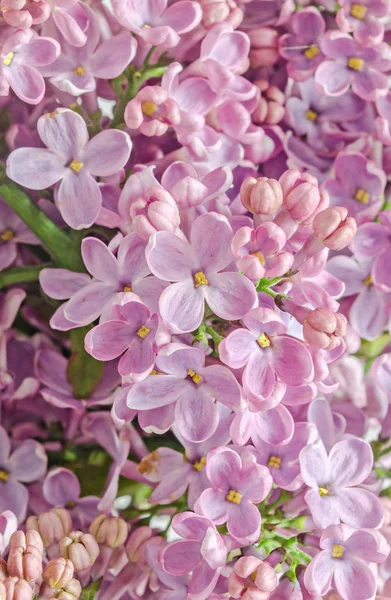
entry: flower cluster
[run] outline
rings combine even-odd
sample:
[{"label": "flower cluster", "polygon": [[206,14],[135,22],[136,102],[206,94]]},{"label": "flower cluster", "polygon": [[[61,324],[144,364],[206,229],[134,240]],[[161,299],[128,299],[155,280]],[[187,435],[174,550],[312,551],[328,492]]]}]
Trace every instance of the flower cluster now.
[{"label": "flower cluster", "polygon": [[21,0],[0,0],[0,519],[0,600],[311,600],[386,600],[391,597],[391,208],[391,99],[390,0],[318,0]]}]

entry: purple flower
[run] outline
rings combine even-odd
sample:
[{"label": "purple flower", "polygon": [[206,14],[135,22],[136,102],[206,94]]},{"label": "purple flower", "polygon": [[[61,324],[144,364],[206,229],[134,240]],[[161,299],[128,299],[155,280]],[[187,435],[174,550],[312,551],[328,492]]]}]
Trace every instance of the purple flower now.
[{"label": "purple flower", "polygon": [[239,409],[241,398],[240,387],[232,373],[220,364],[204,367],[205,355],[200,349],[190,347],[183,344],[172,343],[163,348],[159,353],[155,362],[155,374],[151,374],[143,381],[132,386],[129,391],[127,399],[128,407],[140,411],[139,418],[140,425],[144,428],[149,415],[143,415],[143,411],[150,413],[156,410],[156,427],[160,427],[161,432],[168,429],[174,421],[181,435],[187,440],[194,442],[205,441],[215,432],[219,422],[219,412],[216,400],[234,410]]},{"label": "purple flower", "polygon": [[100,187],[94,178],[116,174],[125,165],[129,157],[132,145],[128,134],[118,130],[105,130],[89,141],[87,127],[84,119],[72,110],[60,108],[39,118],[37,125],[39,134],[47,149],[38,148],[31,152],[31,148],[18,148],[9,155],[7,162],[7,174],[12,180],[30,189],[45,189],[60,181],[56,199],[57,205],[63,218],[69,226],[75,229],[83,229],[91,226],[98,216],[102,205],[102,198]]},{"label": "purple flower", "polygon": [[40,243],[38,239],[13,210],[6,205],[0,198],[0,271],[10,266],[16,259],[18,255],[18,244],[31,244],[36,245]]},{"label": "purple flower", "polygon": [[268,308],[254,308],[242,320],[246,328],[238,328],[222,341],[219,347],[220,359],[231,368],[237,369],[245,367],[243,375],[243,384],[253,395],[266,397],[271,395],[276,384],[277,376],[283,383],[293,386],[299,386],[312,380],[314,374],[311,356],[305,345],[301,341],[286,334],[287,327],[275,311]]},{"label": "purple flower", "polygon": [[389,258],[391,239],[391,218],[390,211],[382,211],[379,216],[380,223],[366,223],[359,228],[357,233],[353,242],[353,252],[361,259],[370,258],[374,259],[371,272],[373,282],[379,290],[386,292],[391,292],[391,275],[389,265]]},{"label": "purple flower", "polygon": [[193,331],[201,324],[204,313],[205,300],[216,315],[223,319],[230,320],[239,319],[254,306],[256,298],[255,286],[245,277],[236,272],[222,272],[232,261],[231,245],[233,232],[226,218],[215,213],[208,213],[197,218],[192,227],[190,238],[191,243],[168,232],[158,232],[151,237],[146,252],[147,261],[152,273],[162,280],[175,282],[162,293],[159,304],[161,316],[175,334]]},{"label": "purple flower", "polygon": [[50,64],[59,56],[61,48],[58,42],[50,38],[37,37],[31,29],[16,31],[7,37],[0,50],[0,96],[8,95],[10,87],[21,100],[30,104],[38,104],[42,99],[45,93],[45,83],[39,69]]},{"label": "purple flower", "polygon": [[304,581],[307,590],[313,595],[325,596],[332,585],[336,590],[343,600],[369,600],[374,597],[377,588],[376,577],[369,563],[383,563],[389,552],[389,547],[382,535],[376,531],[356,531],[345,525],[329,526],[322,534],[320,545],[322,549],[312,560],[305,572]]},{"label": "purple flower", "polygon": [[[365,100],[375,100],[380,92],[385,92],[388,88],[388,77],[382,72],[390,70],[390,60],[383,45],[380,49],[364,48],[350,36],[339,31],[329,31],[324,36],[319,46],[327,59],[317,68],[315,75],[316,82],[321,86],[326,94],[330,96],[339,96],[344,94],[351,85],[354,93]],[[384,58],[381,53],[385,54]]]},{"label": "purple flower", "polygon": [[220,447],[208,454],[206,470],[208,478],[212,485],[202,493],[196,504],[196,510],[213,521],[217,526],[227,522],[228,532],[243,545],[248,545],[258,540],[260,532],[261,518],[260,512],[255,505],[265,499],[272,487],[272,478],[268,469],[253,462],[247,462],[243,463],[240,457],[235,451],[225,447]]},{"label": "purple flower", "polygon": [[4,510],[0,515],[0,556],[7,549],[11,535],[17,530],[18,526],[18,522],[16,517],[14,513],[9,510]]},{"label": "purple flower", "polygon": [[222,569],[226,563],[227,550],[224,540],[217,530],[211,519],[186,511],[174,516],[172,523],[173,531],[184,539],[168,544],[161,554],[160,559],[164,569],[172,575],[179,576],[191,573],[191,577],[187,591],[190,596],[202,600],[206,600],[214,589]]},{"label": "purple flower", "polygon": [[198,3],[187,0],[182,0],[172,5],[167,8],[167,0],[113,0],[113,12],[120,24],[142,38],[146,44],[171,48],[177,45],[180,40],[180,35],[191,31],[200,23],[202,16],[202,10]]},{"label": "purple flower", "polygon": [[24,484],[31,483],[40,479],[45,475],[47,466],[47,458],[43,446],[34,440],[29,439],[22,442],[11,452],[11,441],[5,429],[0,426],[0,513],[7,510],[11,510],[16,516],[20,524],[26,517],[29,495],[27,489]]},{"label": "purple flower", "polygon": [[160,86],[154,86],[146,86],[127,104],[124,115],[125,123],[129,129],[139,130],[142,134],[149,137],[160,136],[166,133],[170,126],[174,126],[180,124],[181,116],[177,103],[173,99],[169,97],[167,91]]},{"label": "purple flower", "polygon": [[344,32],[349,32],[353,31],[354,38],[358,40],[362,46],[376,46],[383,41],[384,31],[384,24],[381,19],[389,14],[389,6],[387,2],[383,0],[360,0],[359,4],[352,0],[341,0],[341,7],[336,16],[336,22],[340,30]]},{"label": "purple flower", "polygon": [[383,510],[378,498],[371,492],[358,487],[370,474],[373,464],[373,455],[370,445],[363,440],[356,438],[349,438],[336,443],[328,455],[322,441],[305,447],[300,454],[300,464],[302,477],[306,485],[310,488],[305,495],[305,499],[310,509],[314,520],[318,527],[323,528],[342,522],[353,527],[377,528],[383,519]]}]

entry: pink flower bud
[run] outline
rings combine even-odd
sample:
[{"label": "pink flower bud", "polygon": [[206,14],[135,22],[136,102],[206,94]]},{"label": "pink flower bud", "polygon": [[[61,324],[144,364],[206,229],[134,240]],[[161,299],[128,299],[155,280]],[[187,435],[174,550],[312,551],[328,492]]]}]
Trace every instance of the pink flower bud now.
[{"label": "pink flower bud", "polygon": [[283,118],[285,114],[285,109],[284,105],[285,101],[285,95],[275,86],[270,84],[265,80],[259,80],[253,83],[260,89],[262,94],[258,101],[258,103],[252,114],[252,121],[257,124],[264,123],[268,125],[274,125],[280,122]]},{"label": "pink flower bud", "polygon": [[8,577],[4,582],[0,583],[0,600],[31,600],[33,596],[33,590],[29,584],[26,580],[15,577]]},{"label": "pink flower bud", "polygon": [[341,344],[341,338],[346,334],[347,324],[347,320],[342,314],[334,312],[326,308],[319,308],[310,312],[304,321],[303,326],[303,331],[304,339],[312,346],[317,349],[332,350]]},{"label": "pink flower bud", "polygon": [[77,600],[81,596],[82,592],[82,588],[80,582],[76,579],[72,579],[68,584],[57,593],[56,593],[55,597],[61,600]]},{"label": "pink flower bud", "polygon": [[355,219],[347,216],[349,211],[344,207],[329,207],[317,214],[313,222],[313,227],[316,237],[327,247],[333,250],[341,250],[351,243],[357,230],[357,225]]},{"label": "pink flower bud", "polygon": [[74,573],[74,566],[71,560],[61,557],[50,560],[43,573],[43,580],[50,588],[65,588],[72,580]]},{"label": "pink flower bud", "polygon": [[277,586],[277,576],[275,570],[267,563],[253,556],[245,556],[238,559],[234,566],[234,569],[229,578],[228,583],[228,590],[232,598],[239,598],[246,600],[267,600]]},{"label": "pink flower bud", "polygon": [[145,197],[141,197],[131,203],[129,211],[133,226],[136,233],[145,240],[149,240],[150,236],[159,231],[170,231],[174,233],[179,226],[180,222],[180,217],[177,205],[175,201],[167,191],[160,187],[151,187],[145,191]]},{"label": "pink flower bud", "polygon": [[145,563],[144,551],[145,543],[153,537],[153,532],[151,528],[147,526],[142,526],[133,531],[129,537],[126,544],[126,550],[128,558],[131,562],[140,563]]},{"label": "pink flower bud", "polygon": [[277,31],[269,27],[257,27],[248,31],[251,43],[250,60],[251,67],[256,68],[263,66],[271,66],[279,60],[278,35]]},{"label": "pink flower bud", "polygon": [[41,536],[44,546],[47,547],[55,543],[57,543],[72,530],[72,520],[69,512],[63,508],[55,508],[43,513],[39,517],[33,516],[28,518],[27,523],[27,528],[37,530]]},{"label": "pink flower bud", "polygon": [[29,582],[38,579],[42,573],[43,543],[39,533],[33,530],[28,530],[25,535],[22,531],[17,531],[11,536],[9,546],[9,554],[7,564],[8,572],[11,577],[18,577]]},{"label": "pink flower bud", "polygon": [[277,180],[261,177],[257,179],[253,177],[248,177],[243,182],[240,191],[240,196],[243,206],[252,213],[258,215],[273,215],[281,206],[283,197],[281,187]]},{"label": "pink flower bud", "polygon": [[116,517],[108,517],[105,515],[98,515],[92,523],[90,527],[90,532],[99,544],[105,545],[111,548],[115,548],[124,544],[128,535],[128,525],[123,519]]},{"label": "pink flower bud", "polygon": [[279,182],[282,188],[284,198],[283,202],[285,207],[292,219],[298,223],[302,223],[309,226],[318,212],[328,207],[329,203],[329,198],[326,192],[320,190],[317,179],[308,173],[301,173],[293,169],[287,171],[280,177]]},{"label": "pink flower bud", "polygon": [[7,565],[6,561],[2,558],[0,556],[0,582],[4,581],[9,575],[8,572]]},{"label": "pink flower bud", "polygon": [[61,539],[59,545],[60,554],[63,558],[70,559],[73,563],[75,572],[77,573],[91,567],[95,562],[99,554],[99,547],[97,542],[94,537],[90,534],[79,531],[73,531],[68,535]]},{"label": "pink flower bud", "polygon": [[207,30],[217,23],[226,22],[231,24],[233,28],[237,28],[240,24],[243,18],[243,11],[239,8],[234,0],[198,0],[203,10],[202,24]]},{"label": "pink flower bud", "polygon": [[180,110],[175,100],[168,97],[168,92],[160,86],[147,86],[137,93],[136,97],[129,102],[126,107],[124,116],[127,126],[131,129],[137,129],[144,135],[150,137],[163,135],[171,125],[177,125],[181,120]]}]

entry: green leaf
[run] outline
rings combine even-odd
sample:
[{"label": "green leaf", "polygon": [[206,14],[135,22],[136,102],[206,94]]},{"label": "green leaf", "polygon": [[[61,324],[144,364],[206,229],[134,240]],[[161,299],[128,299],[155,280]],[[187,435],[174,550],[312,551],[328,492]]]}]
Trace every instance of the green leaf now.
[{"label": "green leaf", "polygon": [[39,274],[42,269],[52,266],[49,264],[42,264],[38,265],[19,267],[15,267],[4,270],[0,272],[0,289],[7,287],[14,284],[19,284],[33,282],[39,280]]},{"label": "green leaf", "polygon": [[84,338],[92,326],[88,326],[70,330],[71,348],[71,356],[68,363],[67,376],[68,380],[72,387],[75,398],[80,399],[88,399],[98,384],[103,374],[104,363],[95,359],[87,353],[84,347]]}]

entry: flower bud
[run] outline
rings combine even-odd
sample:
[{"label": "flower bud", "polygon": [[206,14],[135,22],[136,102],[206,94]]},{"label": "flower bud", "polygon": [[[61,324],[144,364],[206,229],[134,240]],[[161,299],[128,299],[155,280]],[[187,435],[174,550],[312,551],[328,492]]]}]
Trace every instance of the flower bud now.
[{"label": "flower bud", "polygon": [[50,560],[43,573],[43,580],[50,588],[65,588],[72,580],[74,573],[74,566],[71,560],[61,557]]},{"label": "flower bud", "polygon": [[257,215],[273,215],[281,206],[283,198],[281,187],[277,180],[261,177],[257,179],[253,177],[248,177],[243,182],[240,191],[240,196],[243,206],[250,212]]},{"label": "flower bud", "polygon": [[277,586],[277,576],[273,567],[267,563],[253,556],[245,556],[238,559],[230,576],[228,582],[228,591],[233,598],[241,598],[241,600],[265,600],[274,590]]},{"label": "flower bud", "polygon": [[55,508],[43,513],[39,517],[33,516],[28,518],[27,523],[27,528],[37,530],[41,536],[44,546],[47,547],[58,542],[72,530],[72,521],[70,513],[65,508]]},{"label": "flower bud", "polygon": [[258,103],[251,115],[253,123],[259,124],[264,123],[268,125],[274,125],[280,122],[283,118],[285,114],[285,106],[284,108],[285,96],[275,85],[269,85],[268,81],[264,80],[259,80],[253,83],[259,88],[262,94],[258,101]]},{"label": "flower bud", "polygon": [[31,587],[27,581],[23,579],[19,579],[18,577],[8,577],[4,582],[0,583],[0,600],[31,600],[33,596],[33,591]]},{"label": "flower bud", "polygon": [[7,565],[6,561],[2,558],[0,556],[0,582],[4,581],[8,576],[9,575],[8,572]]},{"label": "flower bud", "polygon": [[239,8],[234,0],[199,0],[203,13],[202,20],[202,24],[207,30],[217,23],[226,22],[232,25],[233,28],[237,28],[240,24],[243,18],[243,11]]},{"label": "flower bud", "polygon": [[317,349],[332,350],[341,344],[341,338],[346,334],[347,324],[347,320],[342,314],[333,312],[332,310],[325,308],[319,308],[310,312],[303,322],[303,332],[304,338],[308,344]]},{"label": "flower bud", "polygon": [[320,211],[328,207],[329,203],[329,198],[326,192],[319,189],[318,183],[317,179],[308,173],[302,173],[292,169],[287,171],[280,177],[279,182],[281,186],[284,198],[283,200],[284,206],[293,220],[306,225],[310,225],[315,215]]},{"label": "flower bud", "polygon": [[263,66],[271,66],[279,60],[278,35],[277,31],[269,27],[256,27],[248,31],[248,34],[251,42],[250,61],[251,67],[256,68]]},{"label": "flower bud", "polygon": [[349,211],[344,207],[337,206],[328,208],[317,214],[313,222],[313,227],[315,235],[324,245],[330,249],[339,251],[349,245],[352,241],[357,230],[357,225],[355,219],[347,216]]},{"label": "flower bud", "polygon": [[128,535],[128,525],[123,519],[116,517],[108,517],[105,515],[100,515],[95,518],[90,527],[90,532],[99,544],[105,545],[111,548],[115,548],[124,544]]},{"label": "flower bud", "polygon": [[90,534],[79,531],[73,531],[68,535],[61,539],[59,545],[60,554],[63,558],[72,560],[76,574],[77,573],[89,568],[94,564],[99,554],[99,547],[94,537]]},{"label": "flower bud", "polygon": [[9,554],[7,564],[8,572],[11,577],[18,577],[29,582],[33,581],[39,578],[42,574],[43,542],[38,532],[34,530],[28,530],[25,535],[22,531],[17,531],[11,536],[9,546]]},{"label": "flower bud", "polygon": [[81,596],[82,592],[82,588],[80,582],[76,579],[72,579],[68,584],[57,593],[54,596],[60,600],[77,600]]}]

